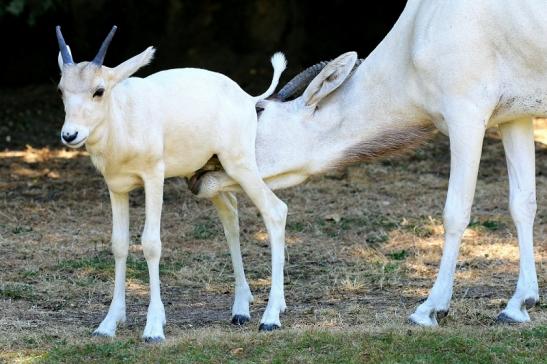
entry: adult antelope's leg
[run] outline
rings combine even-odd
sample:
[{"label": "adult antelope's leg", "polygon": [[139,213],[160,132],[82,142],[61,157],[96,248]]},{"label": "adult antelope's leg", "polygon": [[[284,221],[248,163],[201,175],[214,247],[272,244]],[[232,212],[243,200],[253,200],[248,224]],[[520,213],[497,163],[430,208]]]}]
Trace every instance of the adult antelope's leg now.
[{"label": "adult antelope's leg", "polygon": [[160,231],[164,176],[163,168],[158,167],[151,175],[143,176],[145,192],[145,224],[141,240],[144,254],[147,262],[149,273],[150,295],[150,301],[147,316],[147,320],[143,335],[144,340],[148,342],[156,342],[164,339],[163,327],[165,323],[165,313],[160,293],[159,264],[161,253],[161,248]]},{"label": "adult antelope's leg", "polygon": [[500,129],[505,150],[509,176],[510,194],[510,200],[509,204],[512,217],[516,226],[520,252],[520,264],[519,277],[515,293],[508,303],[506,308],[499,314],[498,321],[515,323],[529,321],[530,319],[526,309],[531,307],[539,301],[538,284],[535,266],[533,247],[533,226],[536,208],[535,169],[535,152],[532,119],[523,119],[500,125]]},{"label": "adult antelope's leg", "polygon": [[[237,181],[259,210],[265,223],[270,240],[272,256],[272,283],[267,307],[262,317],[259,329],[268,331],[281,327],[279,318],[280,312],[284,312],[286,308],[283,284],[284,251],[285,241],[285,227],[287,212],[286,204],[279,200],[260,178],[253,149],[248,148],[245,152],[245,157],[241,158],[242,153],[236,153],[232,158],[219,155],[220,160],[228,175]],[[233,150],[230,152],[238,152]]]},{"label": "adult antelope's leg", "polygon": [[113,223],[112,228],[112,249],[115,260],[115,280],[113,298],[108,313],[97,329],[92,334],[96,336],[114,336],[118,322],[124,322],[126,318],[125,297],[125,285],[126,261],[128,253],[129,237],[129,218],[128,193],[115,193],[110,190],[110,198],[111,202]]},{"label": "adult antelope's leg", "polygon": [[[450,301],[452,294],[454,275],[461,239],[470,219],[470,212],[473,200],[485,128],[480,123],[485,118],[477,118],[470,120],[460,118],[447,119],[450,140],[451,166],[448,192],[444,212],[444,220],[445,240],[441,262],[437,278],[427,300],[419,306],[409,319],[414,323],[426,326],[432,326],[437,325],[436,314],[445,315],[448,311]],[[470,115],[462,113],[462,117]]]},{"label": "adult antelope's leg", "polygon": [[235,296],[232,308],[232,323],[236,325],[240,325],[244,324],[250,320],[249,303],[254,300],[246,280],[243,265],[240,248],[237,200],[233,193],[225,192],[221,192],[211,199],[216,208],[223,226],[231,256],[235,279]]}]

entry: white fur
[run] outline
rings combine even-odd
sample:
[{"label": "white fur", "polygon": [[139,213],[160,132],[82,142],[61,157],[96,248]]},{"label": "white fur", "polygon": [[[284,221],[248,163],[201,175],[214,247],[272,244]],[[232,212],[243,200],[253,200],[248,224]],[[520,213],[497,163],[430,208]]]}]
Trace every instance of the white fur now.
[{"label": "white fur", "polygon": [[278,52],[273,55],[271,59],[271,63],[274,69],[273,81],[270,86],[265,93],[258,96],[254,97],[254,101],[257,102],[266,98],[272,95],[278,85],[279,79],[283,71],[286,69],[287,63],[285,56],[280,52]]},{"label": "white fur", "polygon": [[[107,315],[94,334],[114,337],[117,323],[125,321],[125,266],[129,242],[129,219],[128,192],[137,187],[144,186],[146,197],[146,220],[141,240],[150,275],[150,301],[143,338],[154,341],[164,339],[165,312],[160,293],[159,266],[161,251],[160,227],[164,178],[176,176],[190,176],[216,154],[230,176],[242,186],[263,216],[272,244],[272,259],[282,266],[273,272],[272,293],[278,297],[283,285],[282,265],[284,249],[284,231],[287,206],[274,195],[261,179],[256,165],[255,142],[257,124],[255,102],[272,94],[286,64],[285,57],[280,53],[273,56],[274,78],[267,92],[257,97],[251,97],[234,82],[224,75],[200,69],[179,69],[160,72],[145,78],[127,78],[141,67],[149,63],[155,51],[152,47],[114,68],[100,67],[86,62],[68,65],[59,64],[63,74],[58,88],[62,91],[66,115],[62,131],[62,141],[70,147],[79,147],[85,144],[94,164],[104,177],[110,192],[113,218],[112,247],[115,259],[115,285],[112,303]],[[244,274],[239,245],[236,198],[231,194],[221,194],[213,200],[224,225],[235,271],[236,295],[232,311],[234,315],[249,317],[249,303],[253,300]],[[103,96],[93,96],[101,87],[104,91]],[[75,136],[67,142],[67,136]]]},{"label": "white fur", "polygon": [[[351,76],[346,77],[356,61],[351,52],[331,62],[310,84],[301,97],[289,102],[263,101],[259,103],[263,110],[259,121],[256,152],[259,171],[272,190],[299,184],[310,176],[324,171],[342,158],[349,148],[397,131],[433,124],[451,139],[451,172],[444,214],[445,240],[444,250],[437,279],[427,300],[409,317],[415,323],[427,326],[437,325],[436,313],[448,310],[461,237],[469,222],[484,134],[487,127],[499,126],[507,156],[510,185],[510,209],[517,228],[521,257],[520,271],[516,292],[499,318],[504,321],[523,322],[530,320],[524,303],[532,304],[539,299],[533,249],[533,222],[536,208],[535,189],[534,145],[531,118],[538,116],[547,116],[547,25],[547,3],[540,0],[462,0],[458,1],[410,0],[390,33]],[[238,191],[237,183],[221,172],[211,172],[202,177],[200,196],[212,196],[221,191]]]}]

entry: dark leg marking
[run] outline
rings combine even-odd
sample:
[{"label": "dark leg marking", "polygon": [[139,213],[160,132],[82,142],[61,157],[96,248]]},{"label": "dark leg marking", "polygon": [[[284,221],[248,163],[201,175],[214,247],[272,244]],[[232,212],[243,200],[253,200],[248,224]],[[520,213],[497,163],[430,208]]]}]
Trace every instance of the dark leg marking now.
[{"label": "dark leg marking", "polygon": [[537,301],[533,298],[527,298],[524,303],[527,309],[530,309],[539,303],[538,301]]},{"label": "dark leg marking", "polygon": [[240,326],[245,324],[250,321],[250,317],[243,315],[234,315],[231,320],[231,322],[233,325]]},{"label": "dark leg marking", "polygon": [[160,343],[164,341],[164,339],[160,337],[147,337],[143,339],[146,343],[155,344]]},{"label": "dark leg marking", "polygon": [[267,324],[261,323],[259,327],[259,331],[271,331],[275,330],[280,329],[280,328],[281,327],[276,324]]},{"label": "dark leg marking", "polygon": [[448,309],[446,310],[444,310],[436,311],[436,317],[438,321],[443,319],[448,315],[449,311]]},{"label": "dark leg marking", "polygon": [[503,324],[518,324],[521,322],[516,321],[512,318],[503,312],[499,314],[496,319],[496,323]]},{"label": "dark leg marking", "polygon": [[108,338],[106,337],[111,337],[111,336],[98,332],[94,331],[91,335],[94,337],[103,337]]}]

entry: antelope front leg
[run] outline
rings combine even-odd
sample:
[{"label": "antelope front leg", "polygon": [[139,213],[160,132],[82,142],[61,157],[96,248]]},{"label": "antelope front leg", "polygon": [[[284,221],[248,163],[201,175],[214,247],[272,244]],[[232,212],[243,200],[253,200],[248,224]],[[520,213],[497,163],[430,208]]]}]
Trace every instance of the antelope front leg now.
[{"label": "antelope front leg", "polygon": [[116,327],[118,322],[125,322],[126,317],[125,298],[125,285],[126,261],[128,253],[129,237],[129,218],[128,193],[115,193],[110,191],[113,224],[112,231],[112,249],[115,260],[115,280],[113,298],[108,313],[97,329],[93,333],[94,336],[106,336],[111,337],[115,336]]},{"label": "antelope front leg", "polygon": [[485,129],[481,124],[481,118],[467,120],[459,118],[448,119],[451,157],[451,166],[448,192],[444,212],[444,220],[445,240],[441,262],[437,278],[427,300],[419,306],[409,319],[416,324],[426,326],[437,326],[437,315],[442,316],[447,314],[452,293],[454,276],[461,239],[464,231],[469,224],[471,207],[473,200]]},{"label": "antelope front leg", "polygon": [[506,307],[498,316],[497,320],[500,322],[515,323],[531,321],[526,308],[532,308],[539,300],[539,293],[533,248],[533,226],[536,210],[535,165],[535,150],[533,132],[533,124],[531,119],[525,119],[499,125],[505,150],[509,175],[510,195],[510,211],[517,229],[520,254],[520,265],[519,276],[515,293],[508,303]]},{"label": "antelope front leg", "polygon": [[158,342],[165,339],[163,329],[165,322],[165,315],[164,306],[161,300],[160,289],[159,268],[159,264],[161,253],[160,229],[163,194],[164,175],[163,168],[157,168],[152,175],[143,176],[145,192],[145,224],[141,240],[144,255],[147,262],[149,273],[150,295],[150,301],[147,314],[147,320],[143,335],[143,339],[147,342]]},{"label": "antelope front leg", "polygon": [[235,296],[232,308],[232,317],[231,322],[235,325],[242,325],[250,320],[249,303],[254,300],[246,280],[243,265],[240,248],[237,200],[233,193],[225,192],[221,192],[211,199],[216,208],[223,226],[230,252],[232,261],[235,279]]}]

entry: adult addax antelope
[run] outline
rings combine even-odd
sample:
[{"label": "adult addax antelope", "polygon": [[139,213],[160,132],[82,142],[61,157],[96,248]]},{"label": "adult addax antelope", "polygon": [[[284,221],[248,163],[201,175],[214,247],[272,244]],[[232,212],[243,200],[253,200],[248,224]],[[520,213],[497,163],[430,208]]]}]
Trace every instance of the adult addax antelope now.
[{"label": "adult addax antelope", "polygon": [[[305,71],[290,82],[274,97],[258,103],[259,117],[256,153],[260,173],[270,188],[275,189],[297,185],[309,177],[341,165],[374,158],[414,146],[426,137],[429,128],[435,127],[450,138],[451,165],[449,185],[444,214],[445,241],[438,276],[428,297],[409,318],[413,323],[426,326],[437,325],[437,315],[445,315],[449,308],[458,253],[462,235],[469,222],[485,129],[496,126],[500,129],[507,159],[510,187],[510,211],[517,229],[520,252],[520,269],[516,292],[498,317],[499,321],[516,323],[530,321],[527,309],[538,303],[539,297],[533,250],[533,225],[536,209],[534,142],[532,118],[547,115],[547,3],[540,0],[493,0],[471,1],[410,0],[393,28],[376,49],[362,62],[354,52],[344,54],[331,62],[318,64]],[[215,196],[218,191],[238,191],[237,183],[219,171],[196,175],[190,182],[192,190],[202,197]]]}]

